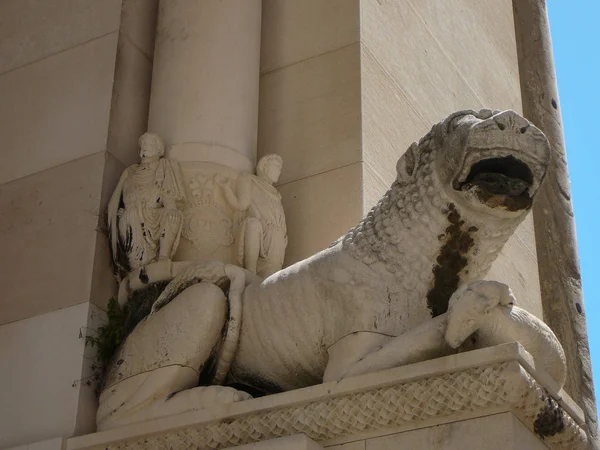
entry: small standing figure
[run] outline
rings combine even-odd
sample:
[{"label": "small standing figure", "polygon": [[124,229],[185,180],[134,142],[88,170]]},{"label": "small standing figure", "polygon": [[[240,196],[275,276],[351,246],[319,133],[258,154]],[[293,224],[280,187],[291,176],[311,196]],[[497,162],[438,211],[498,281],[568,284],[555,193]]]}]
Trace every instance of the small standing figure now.
[{"label": "small standing figure", "polygon": [[232,207],[246,214],[241,224],[239,238],[239,263],[245,268],[264,278],[282,269],[287,241],[285,217],[280,194],[273,185],[278,181],[282,168],[282,158],[275,154],[270,154],[261,158],[257,166],[257,175],[243,174],[238,178],[237,195],[233,190],[225,177],[217,177],[216,181],[223,189],[225,197]]},{"label": "small standing figure", "polygon": [[182,215],[175,203],[185,199],[185,191],[178,162],[164,158],[164,144],[158,135],[151,133],[145,133],[138,140],[141,162],[125,169],[108,205],[108,221],[113,261],[117,274],[122,276],[130,271],[137,269],[159,259],[171,259],[178,245],[182,223]]}]

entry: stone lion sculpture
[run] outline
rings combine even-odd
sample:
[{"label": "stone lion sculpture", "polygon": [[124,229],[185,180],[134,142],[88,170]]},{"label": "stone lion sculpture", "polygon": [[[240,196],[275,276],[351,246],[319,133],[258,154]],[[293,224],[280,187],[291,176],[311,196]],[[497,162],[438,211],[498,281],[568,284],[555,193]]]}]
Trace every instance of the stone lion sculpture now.
[{"label": "stone lion sculpture", "polygon": [[[299,388],[364,372],[363,361],[384,348],[396,361],[386,361],[385,367],[421,360],[447,352],[467,336],[461,335],[459,341],[444,342],[445,329],[434,343],[420,346],[418,341],[409,341],[415,348],[408,357],[397,349],[406,348],[408,334],[451,313],[452,319],[437,320],[446,328],[449,320],[475,325],[459,310],[447,313],[450,299],[460,286],[471,285],[471,291],[497,297],[491,304],[501,304],[502,289],[495,293],[486,284],[474,285],[485,275],[502,248],[531,207],[550,160],[549,144],[541,131],[513,111],[459,111],[433,127],[429,133],[407,150],[397,163],[397,177],[388,192],[358,225],[325,250],[261,280],[239,267],[218,263],[196,263],[174,279],[157,300],[150,315],[140,322],[120,348],[108,373],[98,412],[99,430],[201,407],[208,402],[241,400],[248,397],[236,389],[268,394]],[[544,334],[540,339],[557,340],[549,330],[529,324],[528,312],[526,321],[515,333]]]}]

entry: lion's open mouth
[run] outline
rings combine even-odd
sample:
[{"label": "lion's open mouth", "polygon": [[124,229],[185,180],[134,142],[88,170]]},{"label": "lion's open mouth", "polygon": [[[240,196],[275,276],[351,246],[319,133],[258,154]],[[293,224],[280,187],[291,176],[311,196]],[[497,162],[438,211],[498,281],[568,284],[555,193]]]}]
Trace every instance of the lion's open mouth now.
[{"label": "lion's open mouth", "polygon": [[465,180],[455,184],[455,189],[462,191],[470,191],[476,194],[480,201],[491,207],[496,207],[500,206],[513,211],[529,208],[532,203],[532,199],[528,192],[533,183],[533,174],[529,166],[513,156],[506,156],[481,160],[472,166]]}]

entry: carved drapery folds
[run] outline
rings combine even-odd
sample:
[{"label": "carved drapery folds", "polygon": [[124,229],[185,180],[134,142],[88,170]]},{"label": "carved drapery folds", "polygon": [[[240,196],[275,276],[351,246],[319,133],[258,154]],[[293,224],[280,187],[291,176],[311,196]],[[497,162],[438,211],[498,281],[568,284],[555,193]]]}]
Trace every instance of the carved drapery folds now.
[{"label": "carved drapery folds", "polygon": [[185,202],[185,192],[181,173],[177,162],[164,158],[164,146],[160,137],[152,133],[145,133],[139,140],[141,162],[127,168],[123,173],[109,203],[108,210],[108,225],[111,238],[111,249],[115,271],[121,276],[161,259],[171,259],[179,242],[181,230],[181,215],[176,202]]}]

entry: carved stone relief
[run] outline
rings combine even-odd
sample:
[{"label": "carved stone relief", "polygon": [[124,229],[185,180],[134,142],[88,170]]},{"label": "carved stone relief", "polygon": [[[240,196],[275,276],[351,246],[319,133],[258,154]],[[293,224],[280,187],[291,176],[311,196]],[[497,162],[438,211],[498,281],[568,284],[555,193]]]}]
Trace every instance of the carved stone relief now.
[{"label": "carved stone relief", "polygon": [[185,181],[188,201],[182,209],[183,219],[182,240],[174,259],[179,261],[208,261],[215,260],[242,266],[261,276],[266,277],[282,268],[285,249],[287,243],[285,217],[280,196],[273,184],[278,180],[282,167],[282,159],[277,155],[271,154],[262,158],[257,165],[257,175],[242,173],[218,164],[195,162],[182,163],[183,177]]},{"label": "carved stone relief", "polygon": [[232,188],[228,179],[219,176],[216,181],[222,189],[228,203],[244,217],[240,223],[238,235],[238,256],[237,263],[264,278],[282,269],[287,242],[285,218],[280,195],[273,185],[279,178],[282,167],[282,158],[275,154],[271,154],[262,157],[257,166],[257,176],[243,174],[238,180],[236,193]]},{"label": "carved stone relief", "polygon": [[[285,224],[280,198],[273,186],[281,169],[281,158],[269,155],[259,162],[257,177],[209,167],[183,169],[188,201],[183,211],[183,236],[193,244],[204,239],[214,247],[236,249],[227,260],[175,262],[159,272],[169,283],[149,308],[150,312],[128,336],[108,370],[107,383],[99,401],[98,428],[104,429],[212,405],[216,397],[236,401],[249,397],[226,386],[195,387],[201,385],[232,385],[260,395],[288,390],[451,353],[466,342],[481,346],[520,339],[559,385],[564,381],[564,353],[552,332],[537,319],[516,307],[508,287],[499,283],[480,281],[512,233],[530,210],[549,163],[550,149],[544,134],[513,111],[459,111],[437,125],[397,161],[397,178],[382,199],[357,226],[325,250],[280,271],[285,245]],[[203,205],[223,211],[222,215],[192,212]],[[154,268],[148,267],[134,274],[143,283]],[[139,281],[129,278],[129,290]]]},{"label": "carved stone relief", "polygon": [[215,180],[217,178],[224,178],[235,184],[240,174],[232,169],[216,164],[192,162],[185,163],[184,174],[189,195],[189,200],[183,211],[183,218],[182,242],[175,257],[178,260],[216,260],[230,263],[234,262],[234,249],[235,233],[239,219],[235,215],[235,211],[228,205],[223,197]]}]

